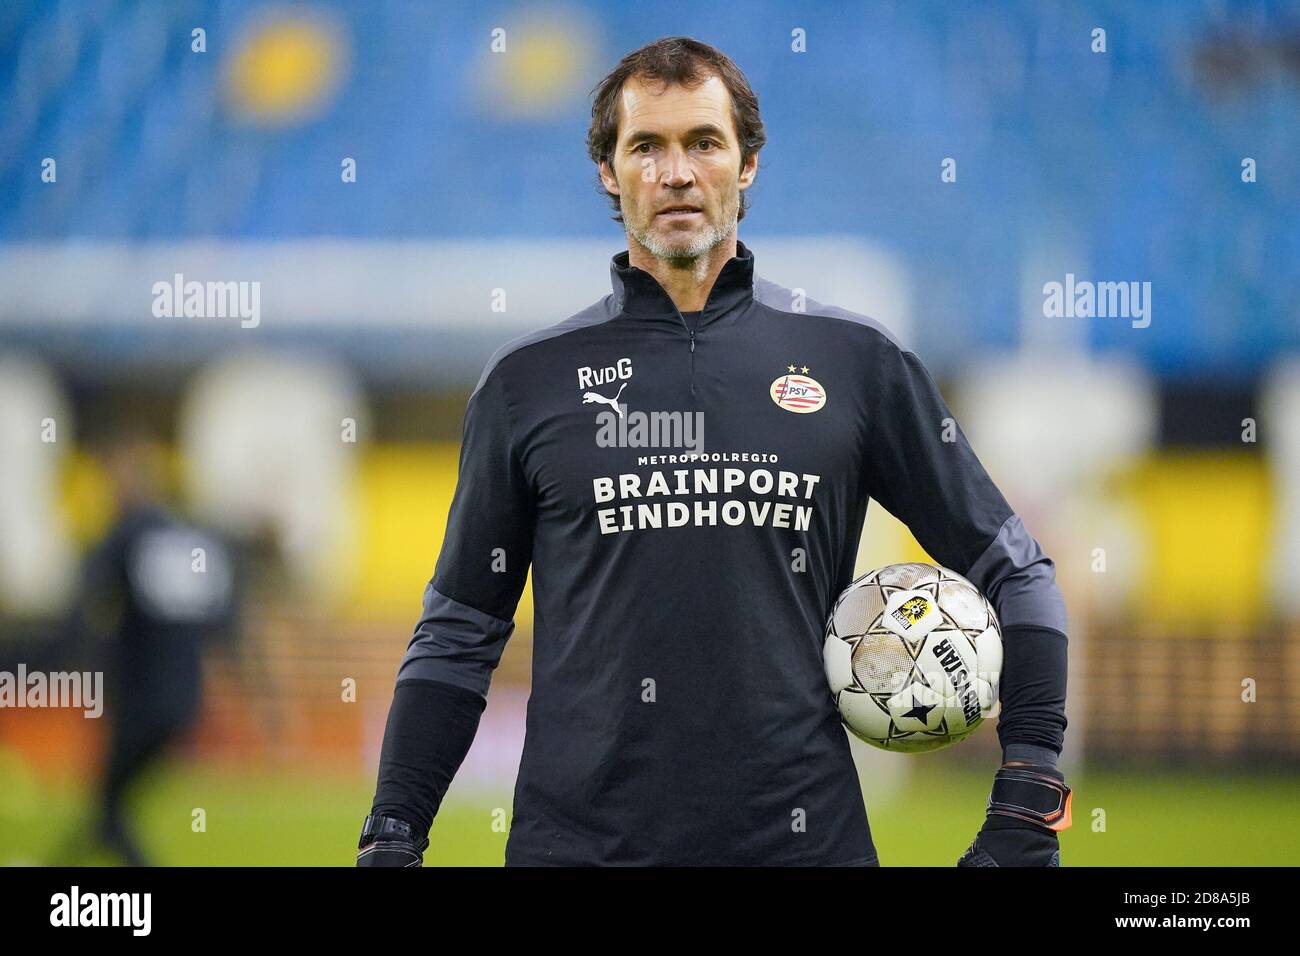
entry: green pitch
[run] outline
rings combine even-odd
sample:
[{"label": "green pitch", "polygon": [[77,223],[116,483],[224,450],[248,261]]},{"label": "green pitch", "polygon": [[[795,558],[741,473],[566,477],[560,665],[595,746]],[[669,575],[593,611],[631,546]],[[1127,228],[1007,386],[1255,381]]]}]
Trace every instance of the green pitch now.
[{"label": "green pitch", "polygon": [[[359,825],[368,807],[373,781],[369,776],[207,767],[177,762],[158,772],[137,794],[134,812],[142,842],[158,863],[168,865],[351,865]],[[1065,865],[1295,865],[1300,863],[1300,776],[1157,775],[1094,773],[1074,776],[1073,828],[1062,839]],[[934,768],[921,773],[894,799],[867,807],[883,865],[953,865],[980,825],[990,775]],[[0,752],[0,864],[44,864],[69,842],[87,806],[85,789],[70,782],[59,784],[41,780],[11,752]],[[509,794],[468,798],[452,793],[434,827],[427,865],[497,865],[502,862],[506,833],[500,832],[510,808]],[[74,861],[85,866],[113,862],[102,854]],[[195,809],[203,810],[204,832],[195,832]]]}]

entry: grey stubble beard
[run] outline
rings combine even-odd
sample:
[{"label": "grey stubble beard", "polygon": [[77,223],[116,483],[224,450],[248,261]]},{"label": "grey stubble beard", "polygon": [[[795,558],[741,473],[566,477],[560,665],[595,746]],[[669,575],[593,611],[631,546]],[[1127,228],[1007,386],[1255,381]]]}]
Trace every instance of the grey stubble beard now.
[{"label": "grey stubble beard", "polygon": [[[696,234],[685,248],[665,242],[653,228],[640,229],[629,226],[627,230],[630,238],[635,240],[656,258],[675,269],[690,269],[697,281],[703,281],[708,270],[709,263],[708,254],[735,232],[738,223],[739,197],[738,192],[724,209],[721,223],[716,225],[711,222],[706,225],[705,229]],[[623,213],[625,221],[633,221],[624,208]]]}]

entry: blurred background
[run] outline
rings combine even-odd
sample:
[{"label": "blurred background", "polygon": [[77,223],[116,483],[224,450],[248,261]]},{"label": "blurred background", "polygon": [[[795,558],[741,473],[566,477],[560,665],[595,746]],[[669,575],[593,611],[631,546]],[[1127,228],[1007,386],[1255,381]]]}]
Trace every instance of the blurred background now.
[{"label": "blurred background", "polygon": [[[1300,16],[1282,3],[870,3],[818,9],[776,0],[715,8],[695,3],[165,2],[6,0],[0,21],[0,672],[108,670],[111,687],[99,720],[67,707],[0,707],[0,863],[122,862],[121,841],[85,830],[107,802],[145,860],[166,864],[349,864],[370,799],[393,681],[436,558],[453,489],[464,404],[491,351],[515,335],[557,322],[608,293],[608,258],[625,248],[585,152],[591,89],[626,51],[678,33],[716,44],[738,62],[758,94],[769,136],[741,234],[764,277],[881,320],[915,349],[939,380],[983,461],[1055,562],[1070,614],[1070,723],[1063,761],[1075,790],[1074,827],[1062,837],[1066,865],[1297,864],[1300,856],[1300,215]],[[855,750],[882,863],[952,865],[979,826],[999,750],[992,725],[961,746],[920,758]],[[427,864],[500,864],[529,688],[532,606],[526,593],[476,740],[434,826]],[[169,546],[159,529],[206,542],[210,592],[184,595],[125,565],[124,540]],[[1045,315],[1045,285],[1130,282],[1148,290],[1145,315]],[[120,632],[122,596],[151,589],[184,611],[142,651]],[[873,505],[858,570],[925,556],[904,529]]]}]

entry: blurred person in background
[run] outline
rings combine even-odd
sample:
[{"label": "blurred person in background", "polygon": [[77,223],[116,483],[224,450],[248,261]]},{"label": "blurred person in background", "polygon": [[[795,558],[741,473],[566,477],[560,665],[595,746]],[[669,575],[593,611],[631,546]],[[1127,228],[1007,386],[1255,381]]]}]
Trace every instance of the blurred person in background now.
[{"label": "blurred person in background", "polygon": [[115,432],[102,451],[103,465],[113,491],[117,514],[108,531],[86,557],[64,640],[72,654],[91,657],[105,672],[105,713],[109,724],[107,749],[96,794],[97,807],[90,835],[75,833],[58,852],[56,862],[65,866],[96,850],[106,850],[128,866],[149,864],[127,821],[126,802],[133,785],[169,747],[193,727],[201,709],[203,650],[211,642],[234,648],[239,605],[235,553],[219,536],[185,522],[166,502],[163,449],[154,437],[138,429]]}]

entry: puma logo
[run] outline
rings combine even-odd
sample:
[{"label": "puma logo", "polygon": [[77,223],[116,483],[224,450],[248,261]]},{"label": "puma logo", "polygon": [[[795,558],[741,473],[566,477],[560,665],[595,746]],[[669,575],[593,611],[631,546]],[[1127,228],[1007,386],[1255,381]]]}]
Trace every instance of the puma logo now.
[{"label": "puma logo", "polygon": [[618,399],[628,382],[623,382],[616,394],[613,398],[605,397],[591,391],[584,392],[582,400],[584,405],[597,402],[607,404],[615,410],[621,419],[624,415],[623,410],[618,404]]}]

